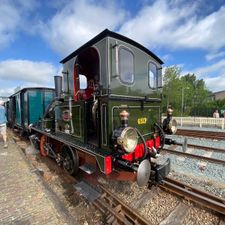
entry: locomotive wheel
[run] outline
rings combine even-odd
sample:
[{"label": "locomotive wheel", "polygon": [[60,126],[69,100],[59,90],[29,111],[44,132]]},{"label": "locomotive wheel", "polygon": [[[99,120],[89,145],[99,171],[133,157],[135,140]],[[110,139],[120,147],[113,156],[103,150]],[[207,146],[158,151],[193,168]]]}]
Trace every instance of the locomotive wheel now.
[{"label": "locomotive wheel", "polygon": [[47,143],[47,137],[44,135],[42,135],[40,141],[40,154],[45,157],[49,154],[48,153],[45,148],[45,144]]},{"label": "locomotive wheel", "polygon": [[69,173],[70,175],[74,175],[77,174],[79,167],[79,158],[78,154],[76,150],[72,150],[72,148],[64,145],[62,148],[61,157],[63,169]]}]

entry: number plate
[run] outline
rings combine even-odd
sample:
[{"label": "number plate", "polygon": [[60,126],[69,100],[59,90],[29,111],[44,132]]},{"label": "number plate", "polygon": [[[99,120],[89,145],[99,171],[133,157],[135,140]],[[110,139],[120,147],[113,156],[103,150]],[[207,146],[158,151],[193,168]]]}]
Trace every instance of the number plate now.
[{"label": "number plate", "polygon": [[148,123],[147,122],[147,118],[138,118],[137,122],[139,125],[144,124]]}]

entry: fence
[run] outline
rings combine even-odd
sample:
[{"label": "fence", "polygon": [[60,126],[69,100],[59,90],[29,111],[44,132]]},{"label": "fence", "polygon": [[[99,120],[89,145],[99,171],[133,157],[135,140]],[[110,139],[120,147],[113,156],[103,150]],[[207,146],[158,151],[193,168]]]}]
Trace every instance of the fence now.
[{"label": "fence", "polygon": [[[184,126],[186,125],[191,126],[195,126],[204,127],[202,126],[209,127],[217,127],[223,129],[224,129],[225,123],[225,119],[223,118],[219,118],[201,117],[173,117],[177,122],[179,126]],[[164,116],[163,119],[165,118]]]}]

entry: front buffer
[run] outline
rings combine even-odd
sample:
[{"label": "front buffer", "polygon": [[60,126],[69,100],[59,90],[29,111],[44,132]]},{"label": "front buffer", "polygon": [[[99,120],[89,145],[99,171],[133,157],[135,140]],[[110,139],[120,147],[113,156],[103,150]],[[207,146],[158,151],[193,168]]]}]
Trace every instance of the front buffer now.
[{"label": "front buffer", "polygon": [[122,172],[123,170],[132,172],[136,174],[136,181],[139,186],[144,186],[150,181],[155,181],[160,182],[169,174],[170,170],[170,160],[168,159],[162,164],[158,164],[156,159],[159,155],[159,152],[165,142],[164,133],[157,125],[151,139],[145,140],[139,130],[133,127],[128,127],[128,118],[129,114],[125,110],[120,113],[121,119],[121,126],[114,130],[112,138],[114,144],[113,157],[113,165],[115,169],[120,168]]}]

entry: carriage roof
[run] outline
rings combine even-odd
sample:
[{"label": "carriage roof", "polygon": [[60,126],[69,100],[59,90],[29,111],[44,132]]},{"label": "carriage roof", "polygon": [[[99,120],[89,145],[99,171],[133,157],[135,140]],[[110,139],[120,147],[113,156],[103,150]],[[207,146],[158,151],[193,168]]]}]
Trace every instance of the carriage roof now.
[{"label": "carriage roof", "polygon": [[28,91],[32,91],[33,89],[33,91],[38,90],[51,91],[55,91],[55,89],[54,88],[42,87],[26,87],[24,88],[23,88],[17,91],[11,95],[10,94],[9,98],[13,97],[18,94],[24,92]]}]

